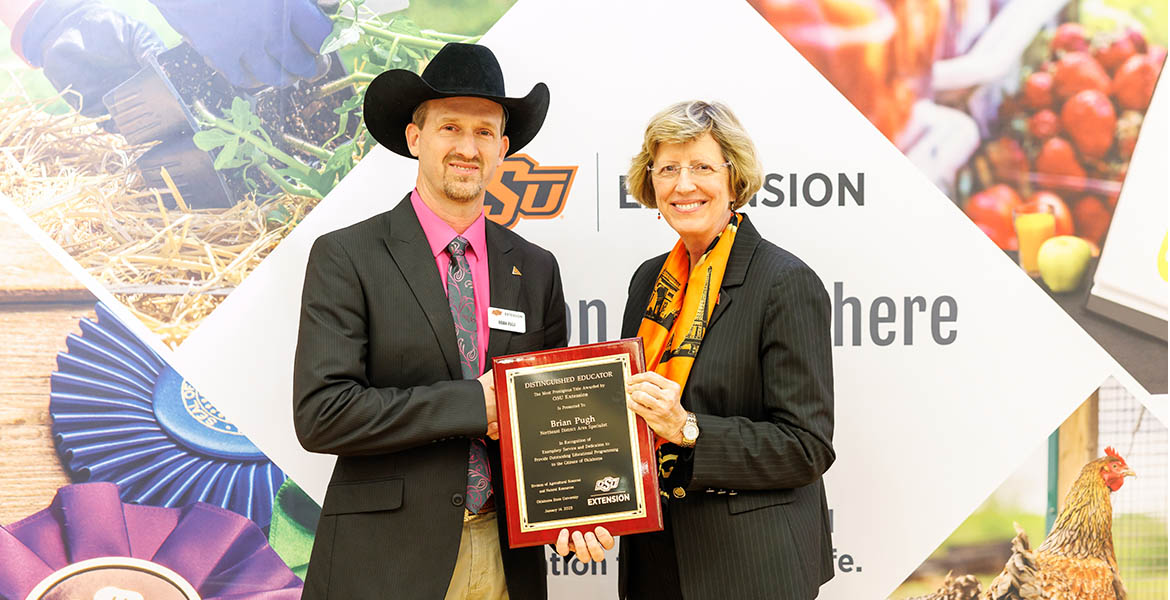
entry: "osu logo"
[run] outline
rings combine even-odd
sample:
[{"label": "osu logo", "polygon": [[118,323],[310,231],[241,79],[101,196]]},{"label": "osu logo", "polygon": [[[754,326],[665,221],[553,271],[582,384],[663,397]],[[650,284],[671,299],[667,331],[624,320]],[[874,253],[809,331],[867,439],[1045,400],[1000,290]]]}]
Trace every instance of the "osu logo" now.
[{"label": "osu logo", "polygon": [[620,477],[608,476],[595,481],[595,491],[604,492],[608,492],[616,488],[620,482]]},{"label": "osu logo", "polygon": [[520,218],[546,219],[558,216],[564,207],[577,167],[543,167],[528,155],[516,154],[502,161],[497,170],[496,175],[487,187],[485,198],[486,216],[503,227],[512,228]]}]

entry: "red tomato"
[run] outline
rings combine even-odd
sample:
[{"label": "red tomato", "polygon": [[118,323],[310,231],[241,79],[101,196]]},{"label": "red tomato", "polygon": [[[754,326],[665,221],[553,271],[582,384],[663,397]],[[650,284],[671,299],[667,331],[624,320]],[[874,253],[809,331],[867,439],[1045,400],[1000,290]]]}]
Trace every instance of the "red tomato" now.
[{"label": "red tomato", "polygon": [[1072,235],[1074,232],[1074,225],[1073,218],[1066,203],[1055,193],[1048,191],[1038,191],[1028,198],[1028,203],[1036,203],[1051,207],[1056,221],[1055,235]]},{"label": "red tomato", "polygon": [[1014,189],[1004,184],[997,184],[970,197],[964,210],[968,217],[996,243],[1003,250],[1014,250],[1018,248],[1013,225],[1013,209],[1021,203],[1021,199]]}]

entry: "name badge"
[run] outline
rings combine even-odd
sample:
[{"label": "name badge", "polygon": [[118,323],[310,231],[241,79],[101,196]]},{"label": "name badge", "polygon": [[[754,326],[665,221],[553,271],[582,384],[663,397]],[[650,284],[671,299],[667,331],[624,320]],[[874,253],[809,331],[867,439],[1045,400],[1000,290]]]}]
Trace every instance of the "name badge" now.
[{"label": "name badge", "polygon": [[526,333],[525,315],[523,312],[491,307],[489,307],[488,316],[488,320],[489,328],[498,329],[515,333]]}]

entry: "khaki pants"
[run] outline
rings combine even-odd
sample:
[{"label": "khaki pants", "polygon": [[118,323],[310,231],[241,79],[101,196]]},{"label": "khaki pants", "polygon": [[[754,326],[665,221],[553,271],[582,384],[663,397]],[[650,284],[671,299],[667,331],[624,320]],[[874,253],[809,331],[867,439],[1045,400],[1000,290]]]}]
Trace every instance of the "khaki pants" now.
[{"label": "khaki pants", "polygon": [[509,600],[499,543],[497,519],[494,510],[483,514],[465,514],[457,561],[445,598],[449,600]]}]

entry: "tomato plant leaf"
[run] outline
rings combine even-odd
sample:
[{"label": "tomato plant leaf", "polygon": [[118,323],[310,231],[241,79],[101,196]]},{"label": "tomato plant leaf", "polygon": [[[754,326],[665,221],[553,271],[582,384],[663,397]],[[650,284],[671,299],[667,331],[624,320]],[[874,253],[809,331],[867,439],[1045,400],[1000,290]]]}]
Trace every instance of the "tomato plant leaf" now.
[{"label": "tomato plant leaf", "polygon": [[203,130],[196,132],[193,137],[193,141],[200,150],[209,151],[224,145],[229,142],[238,139],[235,135],[217,128]]},{"label": "tomato plant leaf", "polygon": [[233,137],[233,139],[224,145],[217,155],[212,166],[217,170],[221,170],[239,165],[234,163],[239,162],[235,156],[239,146],[239,142],[238,138]]}]

